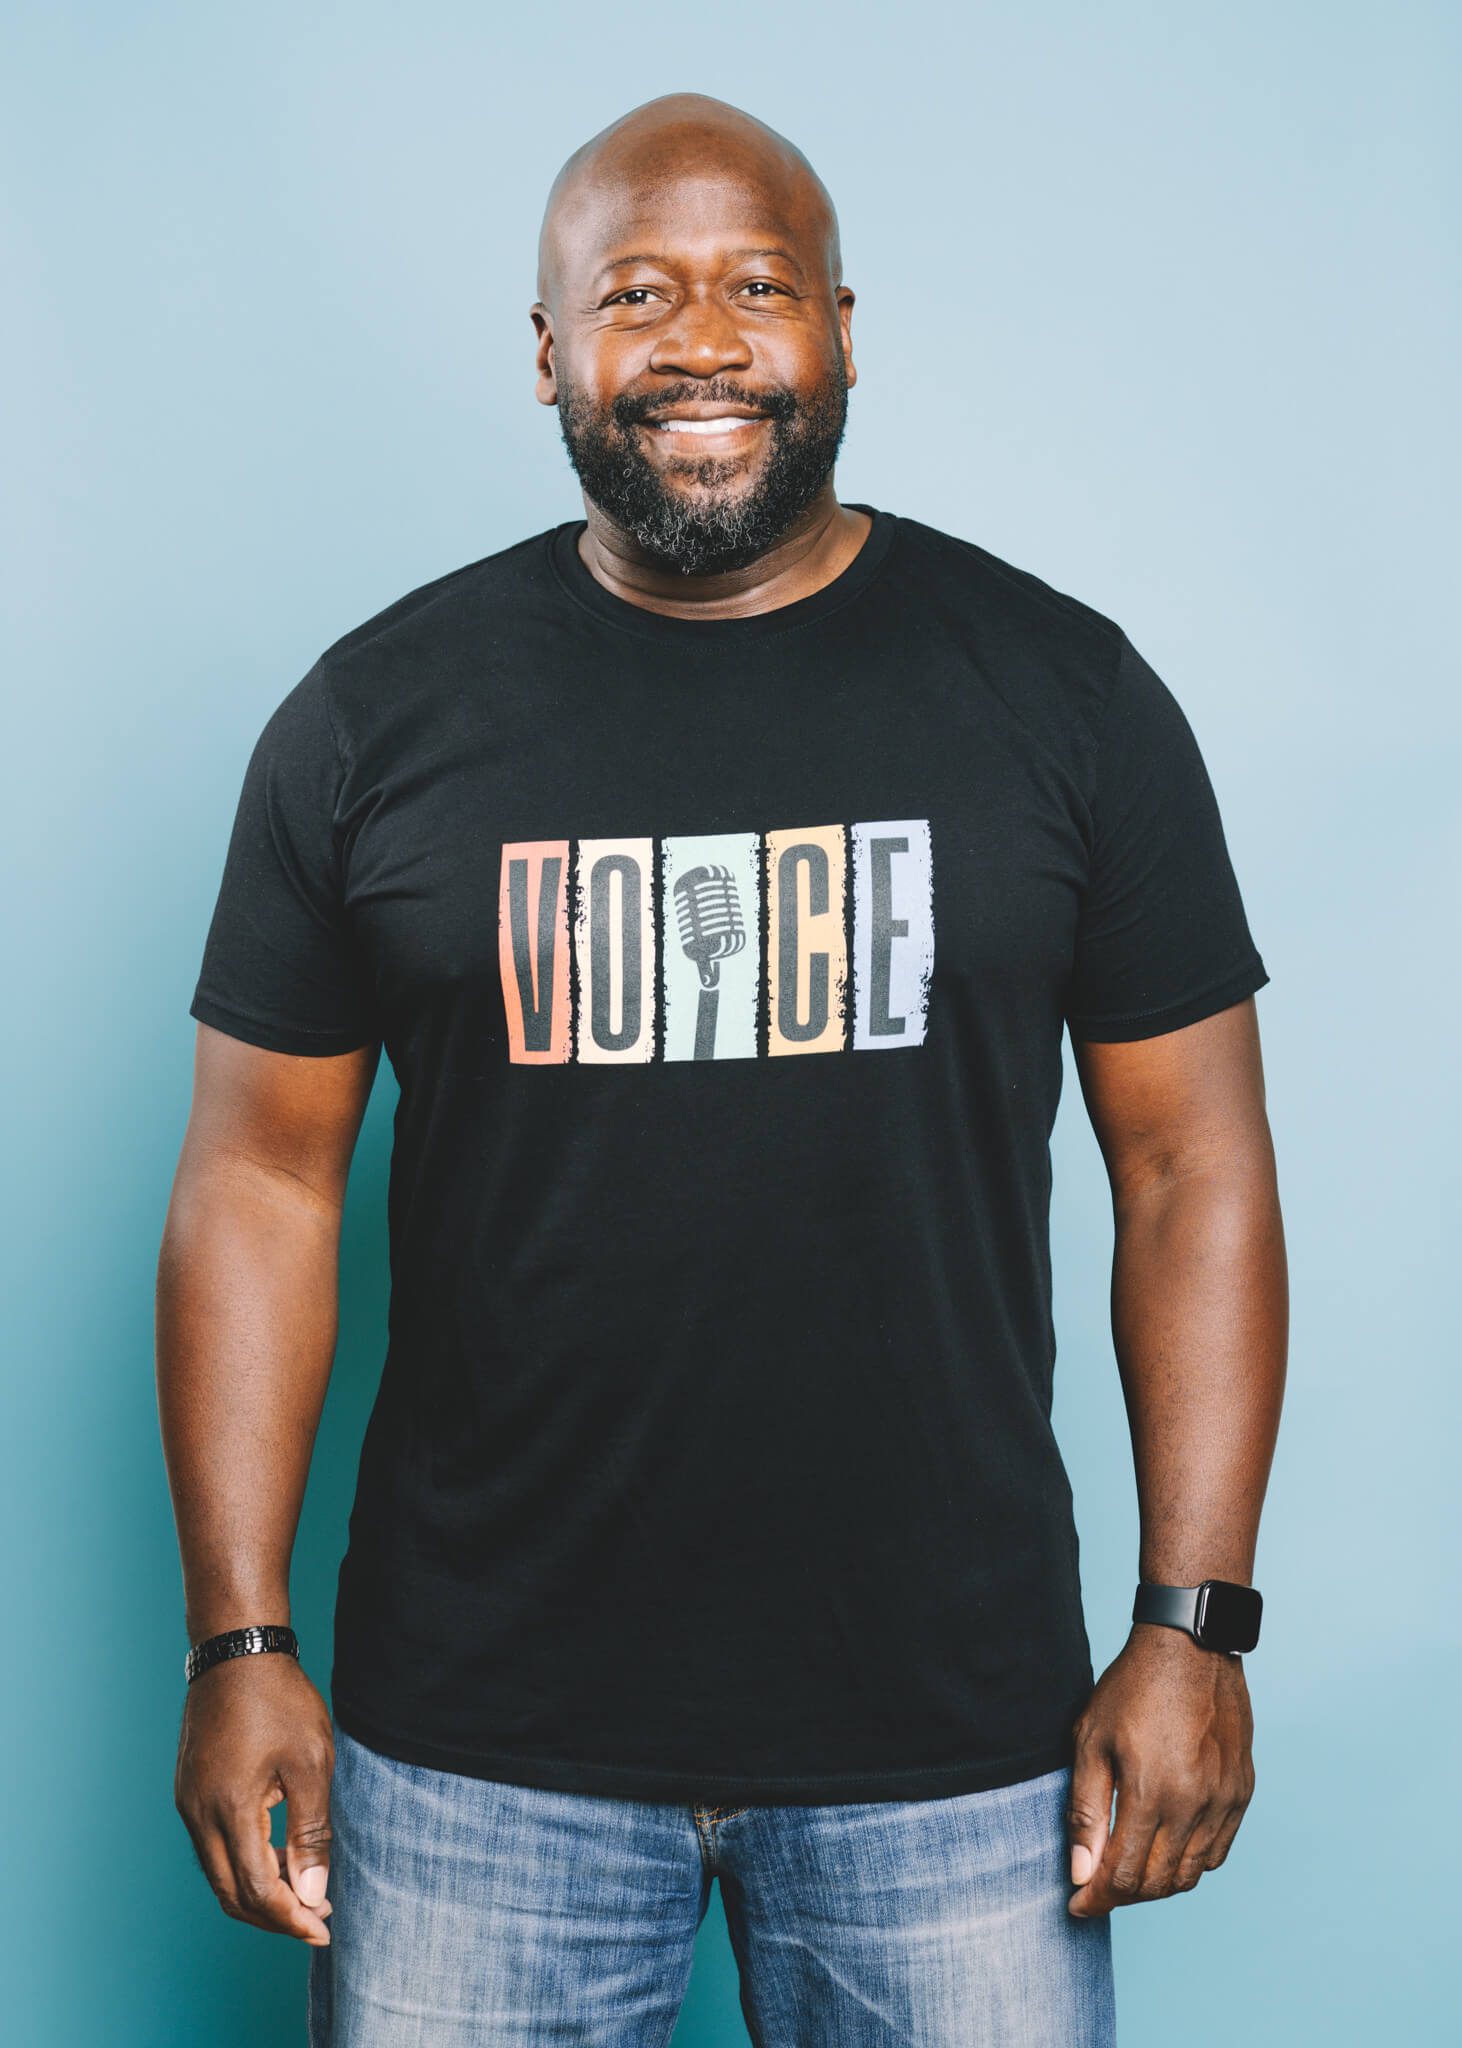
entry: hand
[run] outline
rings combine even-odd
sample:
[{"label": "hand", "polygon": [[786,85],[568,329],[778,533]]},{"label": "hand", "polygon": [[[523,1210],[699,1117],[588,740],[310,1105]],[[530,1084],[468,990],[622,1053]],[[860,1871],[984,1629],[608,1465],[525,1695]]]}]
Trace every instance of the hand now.
[{"label": "hand", "polygon": [[[187,1688],[175,1780],[175,1804],[187,1827],[200,1864],[225,1914],[320,1947],[330,1942],[325,1921],[332,1909],[325,1897],[330,1845],[329,1798],[334,1756],[333,1730],[327,1705],[291,1655],[268,1653],[233,1658],[208,1669]],[[280,1850],[271,1844],[269,1812],[282,1798],[288,1801],[287,1844]]]},{"label": "hand", "polygon": [[[1153,1900],[1193,1889],[1202,1874],[1223,1864],[1253,1793],[1252,1716],[1242,1659],[1198,1646],[1184,1631],[1139,1622],[1121,1653],[1105,1671],[1075,1727],[1076,1745],[1068,1819],[1073,1892],[1067,1908],[1076,1917],[1100,1915],[1119,1905]],[[1113,1791],[1117,1794],[1117,1821],[1108,1829]]]}]

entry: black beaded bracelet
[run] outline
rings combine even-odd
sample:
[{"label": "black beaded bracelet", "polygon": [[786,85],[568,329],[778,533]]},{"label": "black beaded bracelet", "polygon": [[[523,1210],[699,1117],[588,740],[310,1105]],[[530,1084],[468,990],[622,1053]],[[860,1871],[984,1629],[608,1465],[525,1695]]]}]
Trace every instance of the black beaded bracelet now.
[{"label": "black beaded bracelet", "polygon": [[204,1671],[221,1662],[240,1656],[270,1652],[282,1652],[299,1659],[300,1647],[293,1628],[285,1625],[268,1624],[228,1630],[203,1640],[189,1649],[185,1661],[185,1676],[189,1686]]}]

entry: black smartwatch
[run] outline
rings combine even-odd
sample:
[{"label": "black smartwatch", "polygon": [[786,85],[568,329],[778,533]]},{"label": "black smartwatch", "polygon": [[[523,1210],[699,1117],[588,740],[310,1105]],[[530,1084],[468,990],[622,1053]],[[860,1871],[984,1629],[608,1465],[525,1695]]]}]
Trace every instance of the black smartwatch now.
[{"label": "black smartwatch", "polygon": [[1173,1587],[1142,1582],[1138,1585],[1132,1615],[1133,1622],[1152,1622],[1187,1631],[1201,1647],[1236,1654],[1252,1650],[1258,1641],[1263,1597],[1254,1587],[1219,1579],[1208,1579],[1193,1587]]}]

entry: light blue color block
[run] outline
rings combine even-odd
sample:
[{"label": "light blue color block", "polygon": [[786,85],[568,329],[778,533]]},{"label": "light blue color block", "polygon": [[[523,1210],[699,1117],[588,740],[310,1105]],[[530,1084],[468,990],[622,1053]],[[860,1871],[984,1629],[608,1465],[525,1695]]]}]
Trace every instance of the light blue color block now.
[{"label": "light blue color block", "polygon": [[758,920],[761,890],[760,842],[757,833],[671,835],[662,842],[664,933],[662,969],[666,1060],[755,1058],[757,1054],[756,1018],[762,970]]},{"label": "light blue color block", "polygon": [[925,1039],[930,984],[935,964],[936,927],[930,827],[927,819],[854,822],[850,829],[853,914],[854,1051],[917,1046]]}]

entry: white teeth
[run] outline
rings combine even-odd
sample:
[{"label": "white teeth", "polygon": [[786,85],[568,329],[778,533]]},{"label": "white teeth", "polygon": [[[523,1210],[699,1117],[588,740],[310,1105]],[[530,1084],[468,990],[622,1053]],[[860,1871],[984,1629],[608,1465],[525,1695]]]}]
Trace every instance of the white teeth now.
[{"label": "white teeth", "polygon": [[706,434],[718,434],[749,427],[757,423],[756,419],[737,416],[724,416],[710,419],[670,419],[657,422],[660,431]]}]

